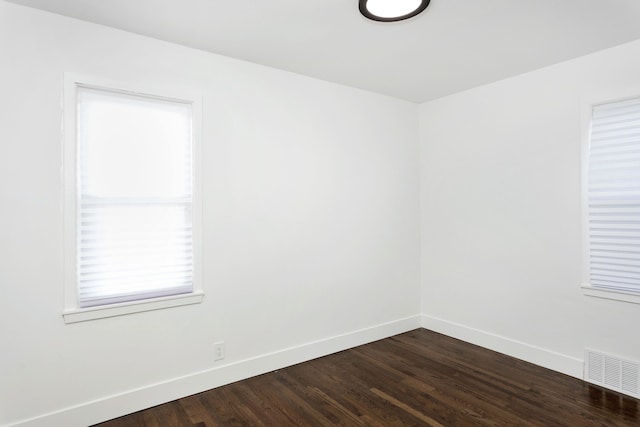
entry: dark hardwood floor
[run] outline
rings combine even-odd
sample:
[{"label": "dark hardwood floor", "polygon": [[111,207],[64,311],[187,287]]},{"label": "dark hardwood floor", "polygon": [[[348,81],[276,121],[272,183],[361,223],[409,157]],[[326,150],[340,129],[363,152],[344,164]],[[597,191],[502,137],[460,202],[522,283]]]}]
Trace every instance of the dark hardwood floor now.
[{"label": "dark hardwood floor", "polygon": [[260,426],[476,426],[640,426],[640,401],[595,387],[573,378],[497,353],[423,329],[410,332],[188,397],[104,423],[99,427],[165,427]]}]

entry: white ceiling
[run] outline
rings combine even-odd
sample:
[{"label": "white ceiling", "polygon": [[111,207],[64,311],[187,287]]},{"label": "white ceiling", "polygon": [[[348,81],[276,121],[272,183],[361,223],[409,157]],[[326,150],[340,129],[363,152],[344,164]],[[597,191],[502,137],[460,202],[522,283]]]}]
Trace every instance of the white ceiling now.
[{"label": "white ceiling", "polygon": [[417,102],[430,100],[640,38],[640,0],[433,0],[424,14],[405,22],[386,24],[366,20],[358,13],[358,0],[8,0],[13,2],[196,48]]}]

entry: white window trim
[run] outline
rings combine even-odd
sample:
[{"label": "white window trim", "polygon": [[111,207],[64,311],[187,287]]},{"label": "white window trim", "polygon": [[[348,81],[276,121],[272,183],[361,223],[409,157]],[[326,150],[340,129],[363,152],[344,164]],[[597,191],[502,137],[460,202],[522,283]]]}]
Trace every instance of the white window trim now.
[{"label": "white window trim", "polygon": [[582,99],[581,124],[582,135],[581,154],[581,196],[582,218],[581,222],[582,240],[582,281],[581,288],[584,296],[629,303],[640,304],[640,292],[628,292],[597,287],[591,285],[589,279],[589,265],[590,259],[589,234],[588,195],[588,186],[589,172],[588,168],[592,113],[594,107],[601,104],[612,103],[640,97],[640,87],[634,86],[590,94]]},{"label": "white window trim", "polygon": [[[62,315],[66,324],[173,307],[202,303],[204,297],[203,280],[203,246],[202,242],[203,228],[202,179],[202,97],[190,90],[167,87],[152,87],[72,73],[64,73],[63,98],[63,180],[64,194],[63,198],[64,220],[63,228],[64,234],[63,260],[64,266],[64,305]],[[194,251],[193,293],[85,308],[79,308],[78,293],[76,278],[76,226],[77,204],[76,200],[77,188],[77,143],[76,139],[77,121],[77,85],[87,86],[130,93],[190,102],[193,107],[193,219],[193,247]]]},{"label": "white window trim", "polygon": [[582,285],[583,294],[587,296],[601,298],[611,300],[621,301],[631,303],[640,304],[640,294],[631,292],[618,291],[595,287],[588,284]]}]

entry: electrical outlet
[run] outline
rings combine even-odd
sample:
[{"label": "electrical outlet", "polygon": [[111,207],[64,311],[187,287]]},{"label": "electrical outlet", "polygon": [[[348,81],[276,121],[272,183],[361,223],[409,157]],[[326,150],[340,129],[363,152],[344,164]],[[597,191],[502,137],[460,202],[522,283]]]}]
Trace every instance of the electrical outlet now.
[{"label": "electrical outlet", "polygon": [[214,352],[214,361],[224,360],[225,356],[225,345],[224,341],[220,341],[222,342],[217,342],[213,344]]}]

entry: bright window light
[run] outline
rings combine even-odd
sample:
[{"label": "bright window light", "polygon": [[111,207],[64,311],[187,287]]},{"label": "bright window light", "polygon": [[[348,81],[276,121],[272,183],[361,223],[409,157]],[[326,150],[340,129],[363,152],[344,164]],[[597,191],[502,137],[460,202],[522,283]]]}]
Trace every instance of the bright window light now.
[{"label": "bright window light", "polygon": [[80,86],[78,90],[78,165],[77,268],[79,304],[80,308],[189,293],[193,292],[192,171],[192,107],[191,103]]},{"label": "bright window light", "polygon": [[592,287],[620,292],[640,294],[640,214],[640,97],[593,106],[592,113],[588,156],[587,203],[588,223],[585,230],[588,251],[589,283]]}]

